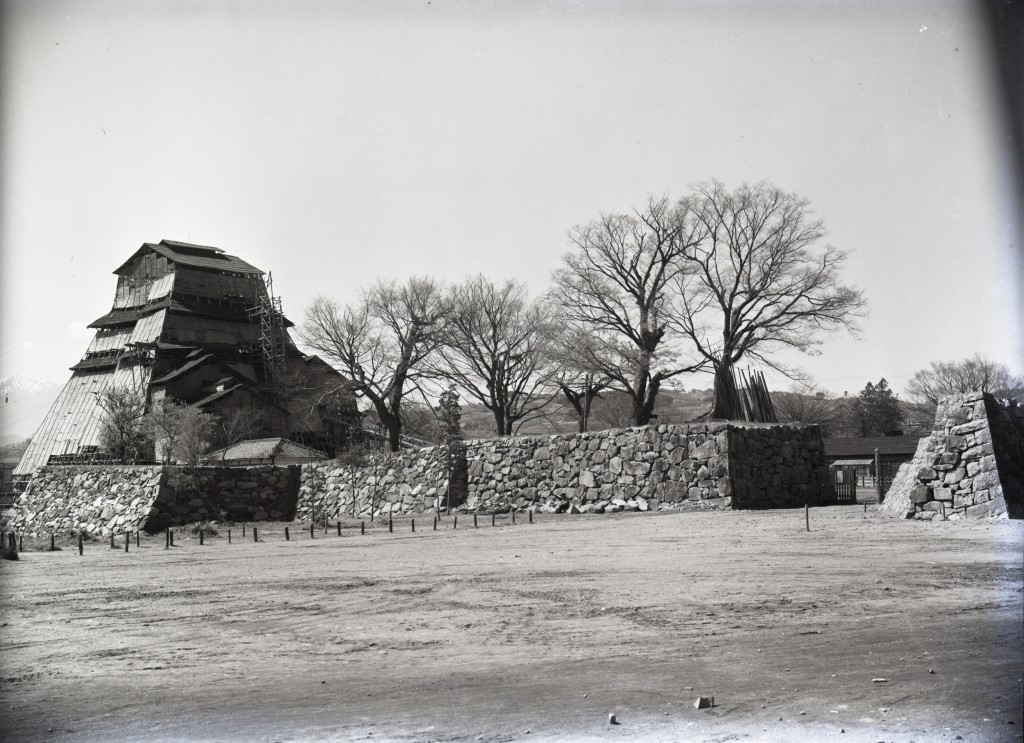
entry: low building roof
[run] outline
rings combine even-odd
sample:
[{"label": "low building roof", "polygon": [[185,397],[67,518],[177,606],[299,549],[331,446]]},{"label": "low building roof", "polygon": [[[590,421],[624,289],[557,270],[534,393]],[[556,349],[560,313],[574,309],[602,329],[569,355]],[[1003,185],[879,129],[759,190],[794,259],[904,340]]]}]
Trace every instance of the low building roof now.
[{"label": "low building roof", "polygon": [[870,436],[863,437],[824,438],[824,444],[826,457],[859,458],[873,458],[876,447],[881,456],[912,456],[916,451],[919,439],[917,436]]},{"label": "low building roof", "polygon": [[249,460],[259,459],[264,460],[280,457],[292,458],[325,459],[326,455],[316,450],[282,437],[245,440],[203,456],[204,461],[212,462],[216,461]]}]

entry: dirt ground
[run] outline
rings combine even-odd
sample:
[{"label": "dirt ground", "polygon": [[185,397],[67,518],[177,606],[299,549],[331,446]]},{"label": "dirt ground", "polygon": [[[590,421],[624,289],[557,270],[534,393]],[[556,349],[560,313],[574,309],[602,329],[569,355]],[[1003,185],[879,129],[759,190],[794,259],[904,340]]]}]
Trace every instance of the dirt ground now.
[{"label": "dirt ground", "polygon": [[[394,534],[378,525],[363,536],[349,523],[341,537],[292,528],[292,541],[284,542],[282,524],[260,526],[260,544],[234,530],[230,546],[224,533],[203,545],[179,532],[174,549],[165,549],[162,534],[125,553],[102,542],[87,544],[83,558],[69,543],[59,552],[23,552],[20,562],[0,562],[3,597],[0,636],[0,739],[7,741],[539,741],[612,740],[745,741],[1019,741],[1024,731],[1023,522],[933,523],[882,519],[858,506],[811,509],[811,532],[804,531],[804,511],[631,514],[537,518],[534,524],[482,517],[474,530],[471,517],[445,518],[436,533],[430,518],[396,521]],[[692,705],[699,695],[715,696],[716,707],[698,710]]]}]

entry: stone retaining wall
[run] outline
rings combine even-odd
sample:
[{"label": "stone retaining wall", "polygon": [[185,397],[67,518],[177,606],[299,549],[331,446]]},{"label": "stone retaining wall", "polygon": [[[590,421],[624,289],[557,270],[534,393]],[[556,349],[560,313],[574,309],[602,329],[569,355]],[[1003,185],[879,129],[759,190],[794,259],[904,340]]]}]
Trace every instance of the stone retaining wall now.
[{"label": "stone retaining wall", "polygon": [[447,488],[447,452],[444,446],[371,455],[368,465],[354,470],[333,460],[302,465],[296,517],[301,520],[318,520],[324,517],[336,518],[340,515],[362,517],[421,512],[441,507]]},{"label": "stone retaining wall", "polygon": [[955,520],[967,517],[1024,518],[1024,411],[1016,403],[1003,405],[992,396],[979,391],[944,399],[939,403],[931,434],[921,439],[913,459],[901,467],[888,491],[880,511],[889,515],[925,520],[942,519]]},{"label": "stone retaining wall", "polygon": [[[453,492],[453,507],[462,512],[525,511],[595,513],[648,509],[657,506],[663,508],[748,508],[798,507],[816,501],[815,475],[824,464],[824,450],[818,427],[771,426],[722,422],[623,429],[568,435],[511,437],[466,442],[461,471],[466,472],[465,493]],[[171,467],[46,467],[36,474],[7,524],[20,531],[41,533],[80,530],[99,535],[209,520],[255,521],[380,516],[428,511],[446,507],[448,466],[445,446],[374,456],[367,465],[353,470],[334,461],[279,467],[202,467],[190,473]]]},{"label": "stone retaining wall", "polygon": [[[515,437],[466,441],[467,498],[453,498],[453,505],[461,512],[495,512],[522,511],[599,513],[652,508],[652,500],[663,508],[750,508],[795,507],[816,501],[814,475],[826,460],[818,427],[769,426],[729,423],[681,424],[567,435]],[[376,457],[373,464],[354,471],[333,462],[303,465],[297,517],[303,519],[352,515],[360,516],[416,513],[444,507],[447,484],[444,446]]]},{"label": "stone retaining wall", "polygon": [[98,536],[141,530],[154,531],[168,526],[207,520],[258,521],[268,519],[293,519],[299,479],[299,466],[286,467],[200,468],[190,475],[178,467],[146,466],[64,466],[43,467],[38,470],[6,519],[6,527],[28,534],[82,532]]}]

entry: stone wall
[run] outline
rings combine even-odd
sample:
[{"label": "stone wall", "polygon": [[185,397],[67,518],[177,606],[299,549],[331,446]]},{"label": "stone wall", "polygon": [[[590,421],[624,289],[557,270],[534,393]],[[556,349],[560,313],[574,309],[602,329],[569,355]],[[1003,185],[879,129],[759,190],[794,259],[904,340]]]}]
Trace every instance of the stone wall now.
[{"label": "stone wall", "polygon": [[266,465],[247,467],[201,467],[190,473],[179,467],[165,467],[165,478],[159,494],[152,506],[145,527],[152,531],[174,525],[208,520],[246,522],[270,520],[290,520],[294,518],[301,468],[297,465],[274,466]]},{"label": "stone wall", "polygon": [[[662,508],[755,508],[794,507],[816,502],[815,471],[824,465],[824,450],[818,427],[773,426],[728,423],[682,424],[566,435],[510,437],[466,442],[467,500],[452,499],[459,512],[494,512],[523,511],[596,513],[651,509],[653,500]],[[354,472],[333,462],[304,465],[297,515],[300,519],[344,514],[362,516],[421,512],[444,507],[447,481],[444,447],[378,457],[373,464]]]},{"label": "stone wall", "polygon": [[6,519],[6,528],[30,534],[81,532],[98,536],[141,529],[149,515],[151,506],[157,499],[164,477],[163,468],[155,466],[55,466],[38,469]]},{"label": "stone wall", "polygon": [[1024,518],[1024,411],[1014,403],[1003,405],[992,396],[978,392],[946,398],[939,403],[931,434],[921,439],[913,459],[901,467],[888,492],[880,510],[889,515],[926,520],[941,519],[955,520],[967,517]]},{"label": "stone wall", "polygon": [[206,520],[257,521],[271,519],[289,520],[293,518],[299,481],[299,466],[234,468],[222,467],[201,468],[191,475],[177,467],[143,466],[52,466],[38,469],[6,520],[6,527],[28,534],[81,532],[101,536],[139,530],[154,531],[168,526]]},{"label": "stone wall", "polygon": [[821,433],[816,427],[766,426],[722,422],[611,430],[563,436],[525,437],[470,442],[468,507],[494,511],[521,510],[532,507],[544,511],[605,512],[623,510],[646,510],[654,499],[661,508],[765,508],[804,505],[812,495],[812,472],[825,464]]},{"label": "stone wall", "polygon": [[421,512],[442,507],[447,490],[447,452],[444,446],[393,453],[378,453],[371,456],[367,465],[354,470],[333,460],[302,465],[296,519],[306,520],[343,515],[362,517]]},{"label": "stone wall", "polygon": [[[514,437],[465,442],[466,492],[453,494],[453,507],[463,512],[525,511],[595,513],[662,508],[746,508],[798,507],[816,501],[815,473],[824,465],[824,448],[817,427],[771,426],[722,422],[623,429],[568,435]],[[80,530],[99,535],[209,520],[253,521],[382,516],[426,511],[446,507],[448,456],[445,446],[376,456],[354,471],[332,460],[300,466],[202,467],[190,473],[171,467],[46,467],[37,472],[7,523],[18,531],[41,533]]]}]

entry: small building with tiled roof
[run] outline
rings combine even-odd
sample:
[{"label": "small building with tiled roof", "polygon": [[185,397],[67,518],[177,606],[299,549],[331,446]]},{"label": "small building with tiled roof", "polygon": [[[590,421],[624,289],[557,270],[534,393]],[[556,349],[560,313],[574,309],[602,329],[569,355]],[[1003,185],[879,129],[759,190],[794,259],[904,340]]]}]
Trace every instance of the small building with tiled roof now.
[{"label": "small building with tiled roof", "polygon": [[202,460],[204,464],[237,466],[300,464],[327,459],[324,453],[282,437],[244,440],[205,455]]}]

